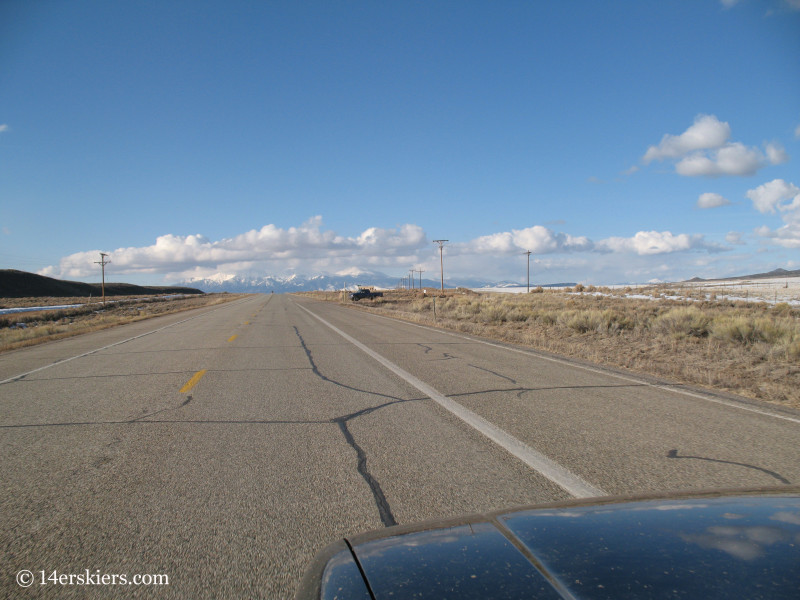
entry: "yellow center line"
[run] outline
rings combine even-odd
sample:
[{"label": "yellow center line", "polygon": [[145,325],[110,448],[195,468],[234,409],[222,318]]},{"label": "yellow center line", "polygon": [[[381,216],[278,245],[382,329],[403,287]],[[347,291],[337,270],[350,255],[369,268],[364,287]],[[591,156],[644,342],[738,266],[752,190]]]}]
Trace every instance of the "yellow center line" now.
[{"label": "yellow center line", "polygon": [[205,374],[207,370],[203,369],[195,373],[189,381],[180,389],[180,393],[183,393],[187,392],[193,388]]},{"label": "yellow center line", "polygon": [[233,335],[226,341],[230,342],[234,341],[238,336],[239,335],[235,334]]}]

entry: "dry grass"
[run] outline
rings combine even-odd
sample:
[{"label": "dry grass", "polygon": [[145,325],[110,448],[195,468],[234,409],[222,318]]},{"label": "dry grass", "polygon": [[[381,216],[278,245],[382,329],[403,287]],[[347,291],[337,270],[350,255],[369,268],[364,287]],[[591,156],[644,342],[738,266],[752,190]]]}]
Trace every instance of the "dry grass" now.
[{"label": "dry grass", "polygon": [[[765,303],[676,300],[631,299],[615,295],[592,295],[598,290],[586,288],[584,293],[533,289],[531,294],[480,294],[464,291],[451,291],[441,298],[436,290],[424,297],[418,292],[386,292],[383,299],[358,303],[357,307],[409,320],[523,345],[562,355],[667,378],[673,381],[708,387],[788,406],[800,408],[800,310],[787,304],[770,305]],[[342,294],[317,292],[311,295],[320,299],[342,302]],[[658,292],[666,297],[675,298],[667,292]]]},{"label": "dry grass", "polygon": [[115,298],[113,303],[109,302],[105,308],[95,300],[88,304],[87,298],[42,298],[0,299],[0,308],[58,306],[84,303],[79,307],[53,310],[17,313],[0,316],[0,352],[6,351],[91,332],[153,317],[231,301],[241,297],[234,294],[208,294],[169,298]]}]

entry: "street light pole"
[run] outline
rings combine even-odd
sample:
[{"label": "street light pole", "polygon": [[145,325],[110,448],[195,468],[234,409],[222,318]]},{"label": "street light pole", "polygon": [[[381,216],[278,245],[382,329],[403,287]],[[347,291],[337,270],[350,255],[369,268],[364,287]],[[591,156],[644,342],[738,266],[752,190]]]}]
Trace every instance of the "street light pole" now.
[{"label": "street light pole", "polygon": [[440,257],[441,281],[441,289],[443,295],[444,293],[443,270],[443,247],[444,243],[450,240],[440,239],[442,240],[433,240],[433,243],[439,243]]}]

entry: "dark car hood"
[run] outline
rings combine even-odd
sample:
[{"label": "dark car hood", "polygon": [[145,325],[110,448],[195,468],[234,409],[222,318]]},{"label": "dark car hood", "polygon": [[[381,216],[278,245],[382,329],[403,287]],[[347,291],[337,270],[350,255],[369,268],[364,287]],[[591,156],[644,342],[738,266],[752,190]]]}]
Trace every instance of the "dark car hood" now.
[{"label": "dark car hood", "polygon": [[454,598],[547,598],[800,598],[800,487],[732,494],[719,492],[684,495],[670,498],[600,499],[533,507],[412,526],[395,527],[350,538],[326,548],[310,568],[298,592],[298,598]]}]

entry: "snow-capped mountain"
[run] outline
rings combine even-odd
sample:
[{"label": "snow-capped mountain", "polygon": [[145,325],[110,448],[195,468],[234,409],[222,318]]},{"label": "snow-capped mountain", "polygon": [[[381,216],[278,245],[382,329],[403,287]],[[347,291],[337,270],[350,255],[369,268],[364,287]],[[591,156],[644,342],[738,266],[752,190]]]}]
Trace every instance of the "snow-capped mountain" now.
[{"label": "snow-capped mountain", "polygon": [[282,276],[246,276],[236,275],[222,276],[216,275],[208,278],[192,279],[193,286],[207,292],[256,293],[265,293],[274,292],[278,293],[317,290],[333,290],[340,289],[348,283],[342,277],[319,276],[307,277],[298,275]]},{"label": "snow-capped mountain", "polygon": [[[259,293],[278,293],[321,290],[326,291],[336,291],[344,288],[354,289],[360,286],[370,286],[383,289],[395,289],[400,283],[401,277],[392,276],[377,272],[360,271],[355,273],[310,276],[295,274],[284,276],[267,275],[261,276],[247,276],[227,274],[219,274],[206,278],[194,278],[181,283],[208,292]],[[488,281],[470,280],[453,280],[445,279],[445,287],[482,287],[488,285]],[[433,288],[440,286],[440,280],[422,279],[423,287]],[[414,286],[420,285],[418,278]]]}]

